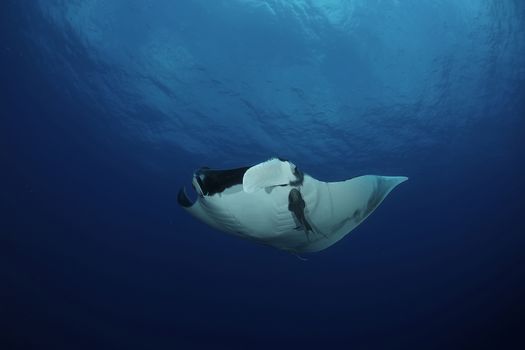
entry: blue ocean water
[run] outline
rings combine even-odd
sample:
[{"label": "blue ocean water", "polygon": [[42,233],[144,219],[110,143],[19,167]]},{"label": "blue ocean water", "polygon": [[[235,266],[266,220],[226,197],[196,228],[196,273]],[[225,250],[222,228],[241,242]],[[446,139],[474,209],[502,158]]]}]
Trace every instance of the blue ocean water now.
[{"label": "blue ocean water", "polygon": [[[103,0],[4,0],[0,8],[0,349],[191,349],[273,349],[286,348],[419,349],[518,348],[523,345],[522,328],[525,315],[525,225],[523,221],[525,186],[525,4],[518,0],[419,1],[311,0]],[[395,190],[363,224],[333,247],[302,260],[291,255],[217,232],[188,216],[176,203],[177,190],[188,183],[197,167],[230,168],[258,163],[274,156],[290,159],[308,174],[330,182],[365,174],[406,175],[411,179]]]}]

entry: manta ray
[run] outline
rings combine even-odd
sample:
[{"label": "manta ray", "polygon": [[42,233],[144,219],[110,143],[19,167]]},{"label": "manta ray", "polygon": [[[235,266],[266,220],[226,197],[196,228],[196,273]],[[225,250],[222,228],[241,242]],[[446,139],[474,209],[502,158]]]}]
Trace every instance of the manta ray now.
[{"label": "manta ray", "polygon": [[178,193],[178,203],[193,216],[214,228],[252,241],[296,254],[321,251],[336,243],[363,222],[395,187],[409,178],[402,176],[388,176],[366,175],[339,182],[322,182],[304,173],[290,161],[278,158],[274,158],[252,166],[225,170],[215,170],[205,167],[198,169],[193,175],[192,185],[197,193],[197,198],[193,203],[189,198],[183,186]]}]

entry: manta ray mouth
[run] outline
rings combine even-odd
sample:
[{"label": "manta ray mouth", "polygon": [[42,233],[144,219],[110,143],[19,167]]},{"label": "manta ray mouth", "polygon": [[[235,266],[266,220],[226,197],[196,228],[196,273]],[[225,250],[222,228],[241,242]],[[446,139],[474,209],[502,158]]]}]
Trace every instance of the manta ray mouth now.
[{"label": "manta ray mouth", "polygon": [[[193,186],[200,196],[211,196],[218,193],[222,193],[224,190],[233,186],[243,184],[244,175],[251,166],[222,170],[214,170],[207,167],[202,167],[195,172],[193,178]],[[299,186],[303,184],[304,178],[304,173],[298,169],[295,165],[292,164],[293,168],[292,173],[295,178],[287,184],[285,183],[281,185]]]},{"label": "manta ray mouth", "polygon": [[198,187],[197,191],[204,196],[211,196],[218,193],[222,193],[224,190],[233,186],[242,184],[243,177],[245,173],[250,167],[246,167],[224,170],[213,170],[206,167],[202,167],[194,173],[194,183]]}]

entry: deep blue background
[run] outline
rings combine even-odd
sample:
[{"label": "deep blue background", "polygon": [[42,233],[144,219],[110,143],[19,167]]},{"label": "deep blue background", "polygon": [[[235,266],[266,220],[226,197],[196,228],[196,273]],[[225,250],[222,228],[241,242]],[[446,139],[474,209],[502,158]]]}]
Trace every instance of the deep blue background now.
[{"label": "deep blue background", "polygon": [[[39,1],[7,1],[0,5],[0,341],[1,349],[42,348],[204,348],[466,348],[524,346],[520,336],[525,310],[525,225],[523,219],[525,187],[525,26],[524,7],[521,1],[294,1]],[[203,164],[219,168],[257,163],[277,154],[290,159],[312,176],[335,181],[362,174],[407,175],[411,180],[395,190],[366,222],[338,244],[305,260],[221,234],[192,219],[175,204],[178,187],[189,184],[193,170]]]}]

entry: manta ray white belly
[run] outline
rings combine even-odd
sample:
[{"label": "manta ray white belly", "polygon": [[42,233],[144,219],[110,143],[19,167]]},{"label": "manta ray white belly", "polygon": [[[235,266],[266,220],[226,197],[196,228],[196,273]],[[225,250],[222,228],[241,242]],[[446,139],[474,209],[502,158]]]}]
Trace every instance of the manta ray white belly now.
[{"label": "manta ray white belly", "polygon": [[[244,173],[243,183],[235,183],[232,176],[226,177],[231,185],[216,193],[201,193],[195,203],[189,202],[183,190],[179,195],[179,203],[192,215],[217,229],[270,246],[295,253],[313,252],[322,250],[334,244],[360,224],[383,200],[389,192],[399,184],[405,181],[407,177],[391,177],[367,175],[340,182],[323,182],[301,173],[289,162],[274,159],[240,172]],[[291,203],[290,191],[297,188],[300,202]],[[291,165],[280,170],[275,170],[275,162],[282,162]],[[276,171],[292,172],[292,174],[275,174]],[[197,190],[201,190],[202,181],[198,181]],[[293,175],[301,175],[295,182]],[[267,177],[275,177],[277,184]],[[283,178],[290,182],[282,184]],[[272,170],[272,175],[268,175],[268,169]],[[270,166],[264,169],[266,163]],[[201,175],[201,180],[207,180]]]}]

